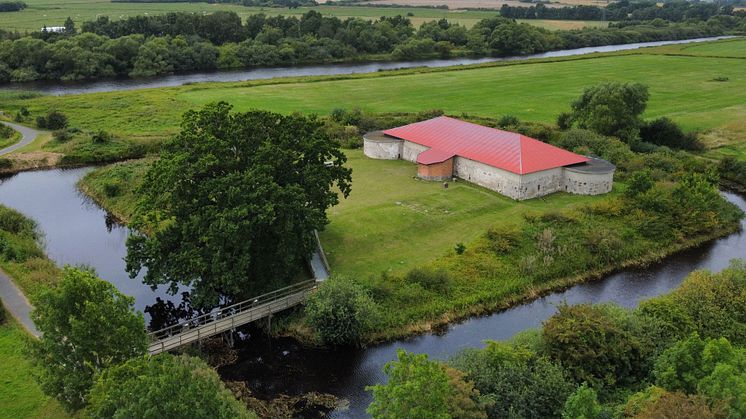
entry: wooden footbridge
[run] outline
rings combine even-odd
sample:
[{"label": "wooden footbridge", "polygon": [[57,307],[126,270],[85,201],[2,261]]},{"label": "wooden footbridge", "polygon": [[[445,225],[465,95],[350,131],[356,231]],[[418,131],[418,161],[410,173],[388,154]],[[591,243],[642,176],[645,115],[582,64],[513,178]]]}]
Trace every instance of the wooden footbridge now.
[{"label": "wooden footbridge", "polygon": [[214,310],[210,313],[184,321],[178,324],[150,333],[151,342],[148,348],[149,353],[153,355],[175,349],[184,345],[204,339],[252,322],[263,319],[304,302],[317,285],[317,281],[313,279],[302,282],[229,306]]}]

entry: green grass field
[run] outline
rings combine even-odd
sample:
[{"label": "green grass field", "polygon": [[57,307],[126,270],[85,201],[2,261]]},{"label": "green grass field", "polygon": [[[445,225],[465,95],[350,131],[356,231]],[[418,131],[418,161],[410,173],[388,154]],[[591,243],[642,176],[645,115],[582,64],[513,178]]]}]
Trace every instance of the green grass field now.
[{"label": "green grass field", "polygon": [[[466,69],[457,68],[397,71],[359,75],[266,80],[234,83],[208,83],[169,88],[114,92],[58,97],[40,97],[20,100],[12,93],[0,94],[7,112],[13,113],[21,106],[27,106],[34,115],[53,109],[63,110],[70,118],[71,125],[87,129],[105,129],[127,138],[157,139],[176,131],[182,112],[213,101],[224,100],[234,105],[236,110],[264,109],[286,113],[297,112],[327,114],[336,108],[358,108],[373,112],[403,111],[410,112],[438,108],[455,115],[466,113],[492,117],[513,114],[524,120],[553,122],[559,113],[567,110],[571,101],[580,95],[584,87],[606,81],[640,82],[650,87],[650,99],[645,118],[668,116],[688,130],[716,130],[731,143],[746,140],[746,67],[741,59],[658,55],[655,48],[643,52],[549,61],[489,65]],[[732,55],[746,53],[746,39],[726,43]],[[716,42],[712,48],[721,48]]]},{"label": "green grass field", "polygon": [[2,363],[0,370],[0,418],[65,418],[70,417],[57,401],[44,395],[32,376],[30,363],[23,354],[23,347],[28,336],[13,319],[9,319],[7,323],[0,326],[0,359]]},{"label": "green grass field", "polygon": [[417,166],[409,162],[374,160],[364,156],[361,150],[345,150],[349,165],[353,170],[353,191],[350,197],[328,211],[330,223],[320,236],[333,271],[341,274],[361,277],[386,271],[405,271],[430,262],[451,251],[457,243],[470,244],[491,226],[497,224],[506,225],[523,223],[522,215],[532,211],[536,212],[569,207],[608,198],[614,194],[601,197],[576,196],[562,193],[554,194],[544,198],[518,202],[497,193],[467,182],[450,183],[449,188],[444,189],[440,182],[423,181],[416,178]]},{"label": "green grass field", "polygon": [[[107,0],[27,0],[28,8],[20,12],[0,13],[0,28],[8,30],[29,31],[38,31],[44,26],[62,26],[67,17],[71,17],[78,25],[104,15],[116,20],[138,15],[154,15],[180,11],[195,13],[210,13],[216,11],[234,11],[244,18],[250,15],[260,13],[271,15],[299,16],[312,9],[316,10],[325,15],[343,18],[354,17],[373,19],[383,16],[391,16],[413,14],[412,21],[417,26],[426,21],[445,18],[469,27],[482,19],[495,16],[498,12],[486,11],[456,11],[416,8],[321,6],[311,8],[303,7],[294,9],[250,7],[226,4],[190,3],[113,3]],[[534,20],[526,22],[549,29],[575,29],[587,26],[606,26],[607,22],[587,21],[569,21]]]}]

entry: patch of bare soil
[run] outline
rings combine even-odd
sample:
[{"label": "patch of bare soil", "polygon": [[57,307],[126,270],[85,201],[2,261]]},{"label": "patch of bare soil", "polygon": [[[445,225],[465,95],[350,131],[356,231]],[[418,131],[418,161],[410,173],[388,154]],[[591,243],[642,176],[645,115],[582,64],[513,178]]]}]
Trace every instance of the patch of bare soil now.
[{"label": "patch of bare soil", "polygon": [[60,153],[48,152],[30,152],[26,153],[13,153],[3,156],[6,159],[12,161],[12,165],[10,168],[0,169],[0,173],[13,173],[21,171],[51,168],[57,166],[64,155]]}]

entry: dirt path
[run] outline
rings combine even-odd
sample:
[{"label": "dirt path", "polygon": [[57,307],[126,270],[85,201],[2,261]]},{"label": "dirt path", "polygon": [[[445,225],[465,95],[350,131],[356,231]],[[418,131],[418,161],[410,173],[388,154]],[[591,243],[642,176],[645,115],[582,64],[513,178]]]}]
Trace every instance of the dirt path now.
[{"label": "dirt path", "polygon": [[0,149],[0,155],[4,155],[16,150],[29,144],[39,135],[40,132],[28,127],[8,122],[0,121],[0,123],[10,127],[22,134],[22,138],[20,142],[2,149]]}]

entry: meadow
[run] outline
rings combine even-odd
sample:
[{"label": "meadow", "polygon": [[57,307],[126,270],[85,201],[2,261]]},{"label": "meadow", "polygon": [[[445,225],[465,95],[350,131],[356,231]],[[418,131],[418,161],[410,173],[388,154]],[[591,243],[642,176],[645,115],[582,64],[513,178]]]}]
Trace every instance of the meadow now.
[{"label": "meadow", "polygon": [[[356,17],[374,19],[384,16],[411,15],[412,22],[416,26],[428,21],[444,18],[470,27],[482,19],[495,16],[497,11],[480,11],[450,10],[403,7],[370,7],[336,6],[301,7],[293,9],[284,8],[250,7],[228,4],[210,4],[206,2],[152,3],[116,3],[105,0],[27,0],[28,8],[18,12],[0,13],[0,29],[19,31],[38,31],[44,26],[63,26],[65,19],[70,16],[79,27],[85,21],[94,20],[100,16],[108,16],[114,20],[140,15],[154,15],[172,12],[211,13],[217,11],[233,11],[244,19],[251,15],[261,13],[272,16],[277,15],[294,16],[299,17],[310,10],[315,10],[327,16],[335,16],[341,18]],[[528,23],[549,29],[575,29],[587,26],[598,27],[605,27],[607,22],[577,21],[529,20]]]},{"label": "meadow", "polygon": [[175,132],[182,112],[221,99],[234,105],[235,110],[264,109],[283,113],[296,112],[327,114],[338,108],[358,108],[370,112],[412,112],[439,108],[452,115],[472,114],[490,117],[512,114],[524,120],[552,123],[587,86],[606,81],[640,82],[650,87],[650,98],[645,118],[666,116],[681,124],[685,130],[712,131],[718,138],[711,142],[721,145],[737,143],[746,139],[746,67],[739,56],[746,53],[746,39],[697,45],[705,52],[708,48],[726,52],[735,58],[681,55],[689,51],[681,46],[654,48],[630,52],[558,59],[483,64],[475,66],[432,69],[413,69],[354,75],[288,78],[230,83],[204,83],[171,88],[149,89],[54,97],[46,96],[21,99],[28,96],[8,92],[0,93],[6,112],[13,113],[25,105],[34,116],[55,109],[66,112],[72,126],[90,130],[104,129],[119,136],[140,142],[157,141]]}]

